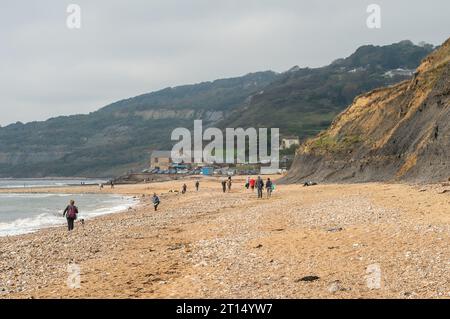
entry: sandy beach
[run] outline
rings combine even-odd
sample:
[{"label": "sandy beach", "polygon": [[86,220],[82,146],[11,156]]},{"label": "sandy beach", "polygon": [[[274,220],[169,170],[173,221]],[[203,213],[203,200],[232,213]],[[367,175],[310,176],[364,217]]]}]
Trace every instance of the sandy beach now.
[{"label": "sandy beach", "polygon": [[[117,185],[114,189],[91,186],[33,189],[21,189],[20,192],[55,193],[112,193],[132,195],[140,198],[140,204],[124,212],[107,215],[88,220],[84,225],[77,224],[74,232],[68,233],[65,227],[54,227],[23,235],[0,238],[0,298],[272,298],[450,298],[450,187],[445,185],[367,184],[333,184],[304,187],[300,185],[278,185],[271,198],[257,199],[256,193],[245,189],[243,179],[235,178],[231,193],[223,193],[217,178],[202,178],[199,192],[194,191],[194,179],[135,185]],[[78,264],[81,274],[80,287],[74,289],[67,286],[69,264]],[[158,212],[154,212],[149,198],[153,192],[160,194],[162,203]],[[184,195],[170,190],[179,190],[185,181],[189,191]],[[374,269],[378,269],[379,279],[374,287],[371,283]],[[15,189],[0,192],[19,192]]]}]

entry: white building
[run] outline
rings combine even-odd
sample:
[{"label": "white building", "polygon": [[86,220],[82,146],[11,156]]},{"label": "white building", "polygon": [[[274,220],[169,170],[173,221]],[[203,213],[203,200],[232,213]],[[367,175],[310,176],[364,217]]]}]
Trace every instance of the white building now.
[{"label": "white building", "polygon": [[414,72],[414,70],[398,68],[398,69],[391,70],[384,73],[384,76],[387,77],[391,78],[398,75],[399,76],[412,76]]},{"label": "white building", "polygon": [[300,141],[299,137],[284,137],[286,138],[282,138],[280,148],[282,149],[280,150],[289,149],[291,146],[296,145],[300,145]]}]

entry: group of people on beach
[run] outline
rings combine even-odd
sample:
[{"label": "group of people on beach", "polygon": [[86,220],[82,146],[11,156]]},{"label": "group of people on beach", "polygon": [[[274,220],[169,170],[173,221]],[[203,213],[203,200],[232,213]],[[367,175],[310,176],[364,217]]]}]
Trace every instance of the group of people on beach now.
[{"label": "group of people on beach", "polygon": [[[111,181],[107,183],[109,184],[111,189],[114,189],[114,181],[111,180]],[[100,190],[102,190],[104,188],[104,184],[103,183],[99,183],[98,185]]]},{"label": "group of people on beach", "polygon": [[[257,190],[258,198],[263,198],[263,192],[265,188],[266,190],[268,199],[271,196],[275,186],[269,177],[265,183],[259,175],[256,179],[247,176],[245,187],[246,189]],[[69,205],[65,209],[63,213],[63,217],[66,217],[69,231],[72,231],[74,228],[75,221],[79,212],[77,206],[75,206],[74,200],[70,200]],[[221,184],[223,193],[231,192],[232,180],[231,175],[227,178],[221,180]],[[151,199],[154,209],[154,211],[157,211],[161,201],[158,195],[154,193]],[[182,186],[181,193],[184,194],[187,192],[187,185],[185,182]],[[197,192],[199,191],[200,185],[200,181],[196,180],[194,185]],[[112,189],[114,188],[114,184],[111,180],[110,184]],[[102,189],[103,187],[103,183],[98,186]]]},{"label": "group of people on beach", "polygon": [[[187,185],[185,182],[182,186],[181,193],[184,194],[187,192]],[[197,192],[199,191],[200,183],[198,179],[195,183],[195,188]]]},{"label": "group of people on beach", "polygon": [[275,186],[269,177],[266,181],[265,183],[262,178],[258,175],[257,179],[252,178],[248,176],[246,182],[245,186],[247,189],[251,189],[252,191],[257,190],[258,198],[263,198],[263,193],[265,187],[267,193],[267,197],[271,197],[272,193],[275,188]]},{"label": "group of people on beach", "polygon": [[[257,190],[258,198],[263,198],[264,189],[266,190],[267,198],[271,196],[274,189],[275,189],[275,186],[269,177],[265,182],[259,175],[256,179],[249,177],[246,178],[245,189],[251,189],[252,191]],[[231,188],[233,183],[231,175],[220,181],[223,194],[224,193],[231,192]],[[186,183],[184,183],[181,189],[181,193],[184,194],[187,192],[188,187]],[[200,185],[200,181],[196,179],[195,184],[195,189],[198,193]]]}]

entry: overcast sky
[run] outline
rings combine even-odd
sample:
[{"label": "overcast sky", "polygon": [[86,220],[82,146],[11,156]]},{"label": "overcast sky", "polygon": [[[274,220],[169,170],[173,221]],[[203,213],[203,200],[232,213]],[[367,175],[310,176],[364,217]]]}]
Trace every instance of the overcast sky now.
[{"label": "overcast sky", "polygon": [[[416,43],[424,41],[437,45],[450,36],[450,0],[413,1],[409,0],[324,0],[320,1],[284,0],[130,0],[126,1],[98,0],[34,0],[0,0],[0,125],[21,121],[41,120],[60,115],[88,113],[117,100],[172,86],[230,77],[263,70],[285,71],[294,65],[315,67],[325,65],[338,58],[348,56],[359,46],[365,44],[388,44],[409,38]],[[382,29],[370,29],[366,26],[367,6],[373,3],[381,5]],[[67,6],[73,2],[81,7],[81,29],[70,29],[66,26]]]}]

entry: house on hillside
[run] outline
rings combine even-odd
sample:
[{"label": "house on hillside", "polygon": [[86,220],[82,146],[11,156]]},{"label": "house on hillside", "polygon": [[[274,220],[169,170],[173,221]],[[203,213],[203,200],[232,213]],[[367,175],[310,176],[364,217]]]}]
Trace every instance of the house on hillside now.
[{"label": "house on hillside", "polygon": [[295,145],[300,145],[300,141],[299,137],[295,136],[288,136],[290,137],[286,137],[282,138],[280,148],[281,150],[288,149],[292,146]]},{"label": "house on hillside", "polygon": [[384,77],[393,78],[391,77],[398,76],[411,76],[413,75],[415,70],[408,69],[396,68],[398,69],[390,70],[384,73]]},{"label": "house on hillside", "polygon": [[165,170],[169,169],[172,163],[171,155],[171,151],[154,151],[151,153],[150,166],[152,169],[157,168],[162,169],[160,170]]}]

